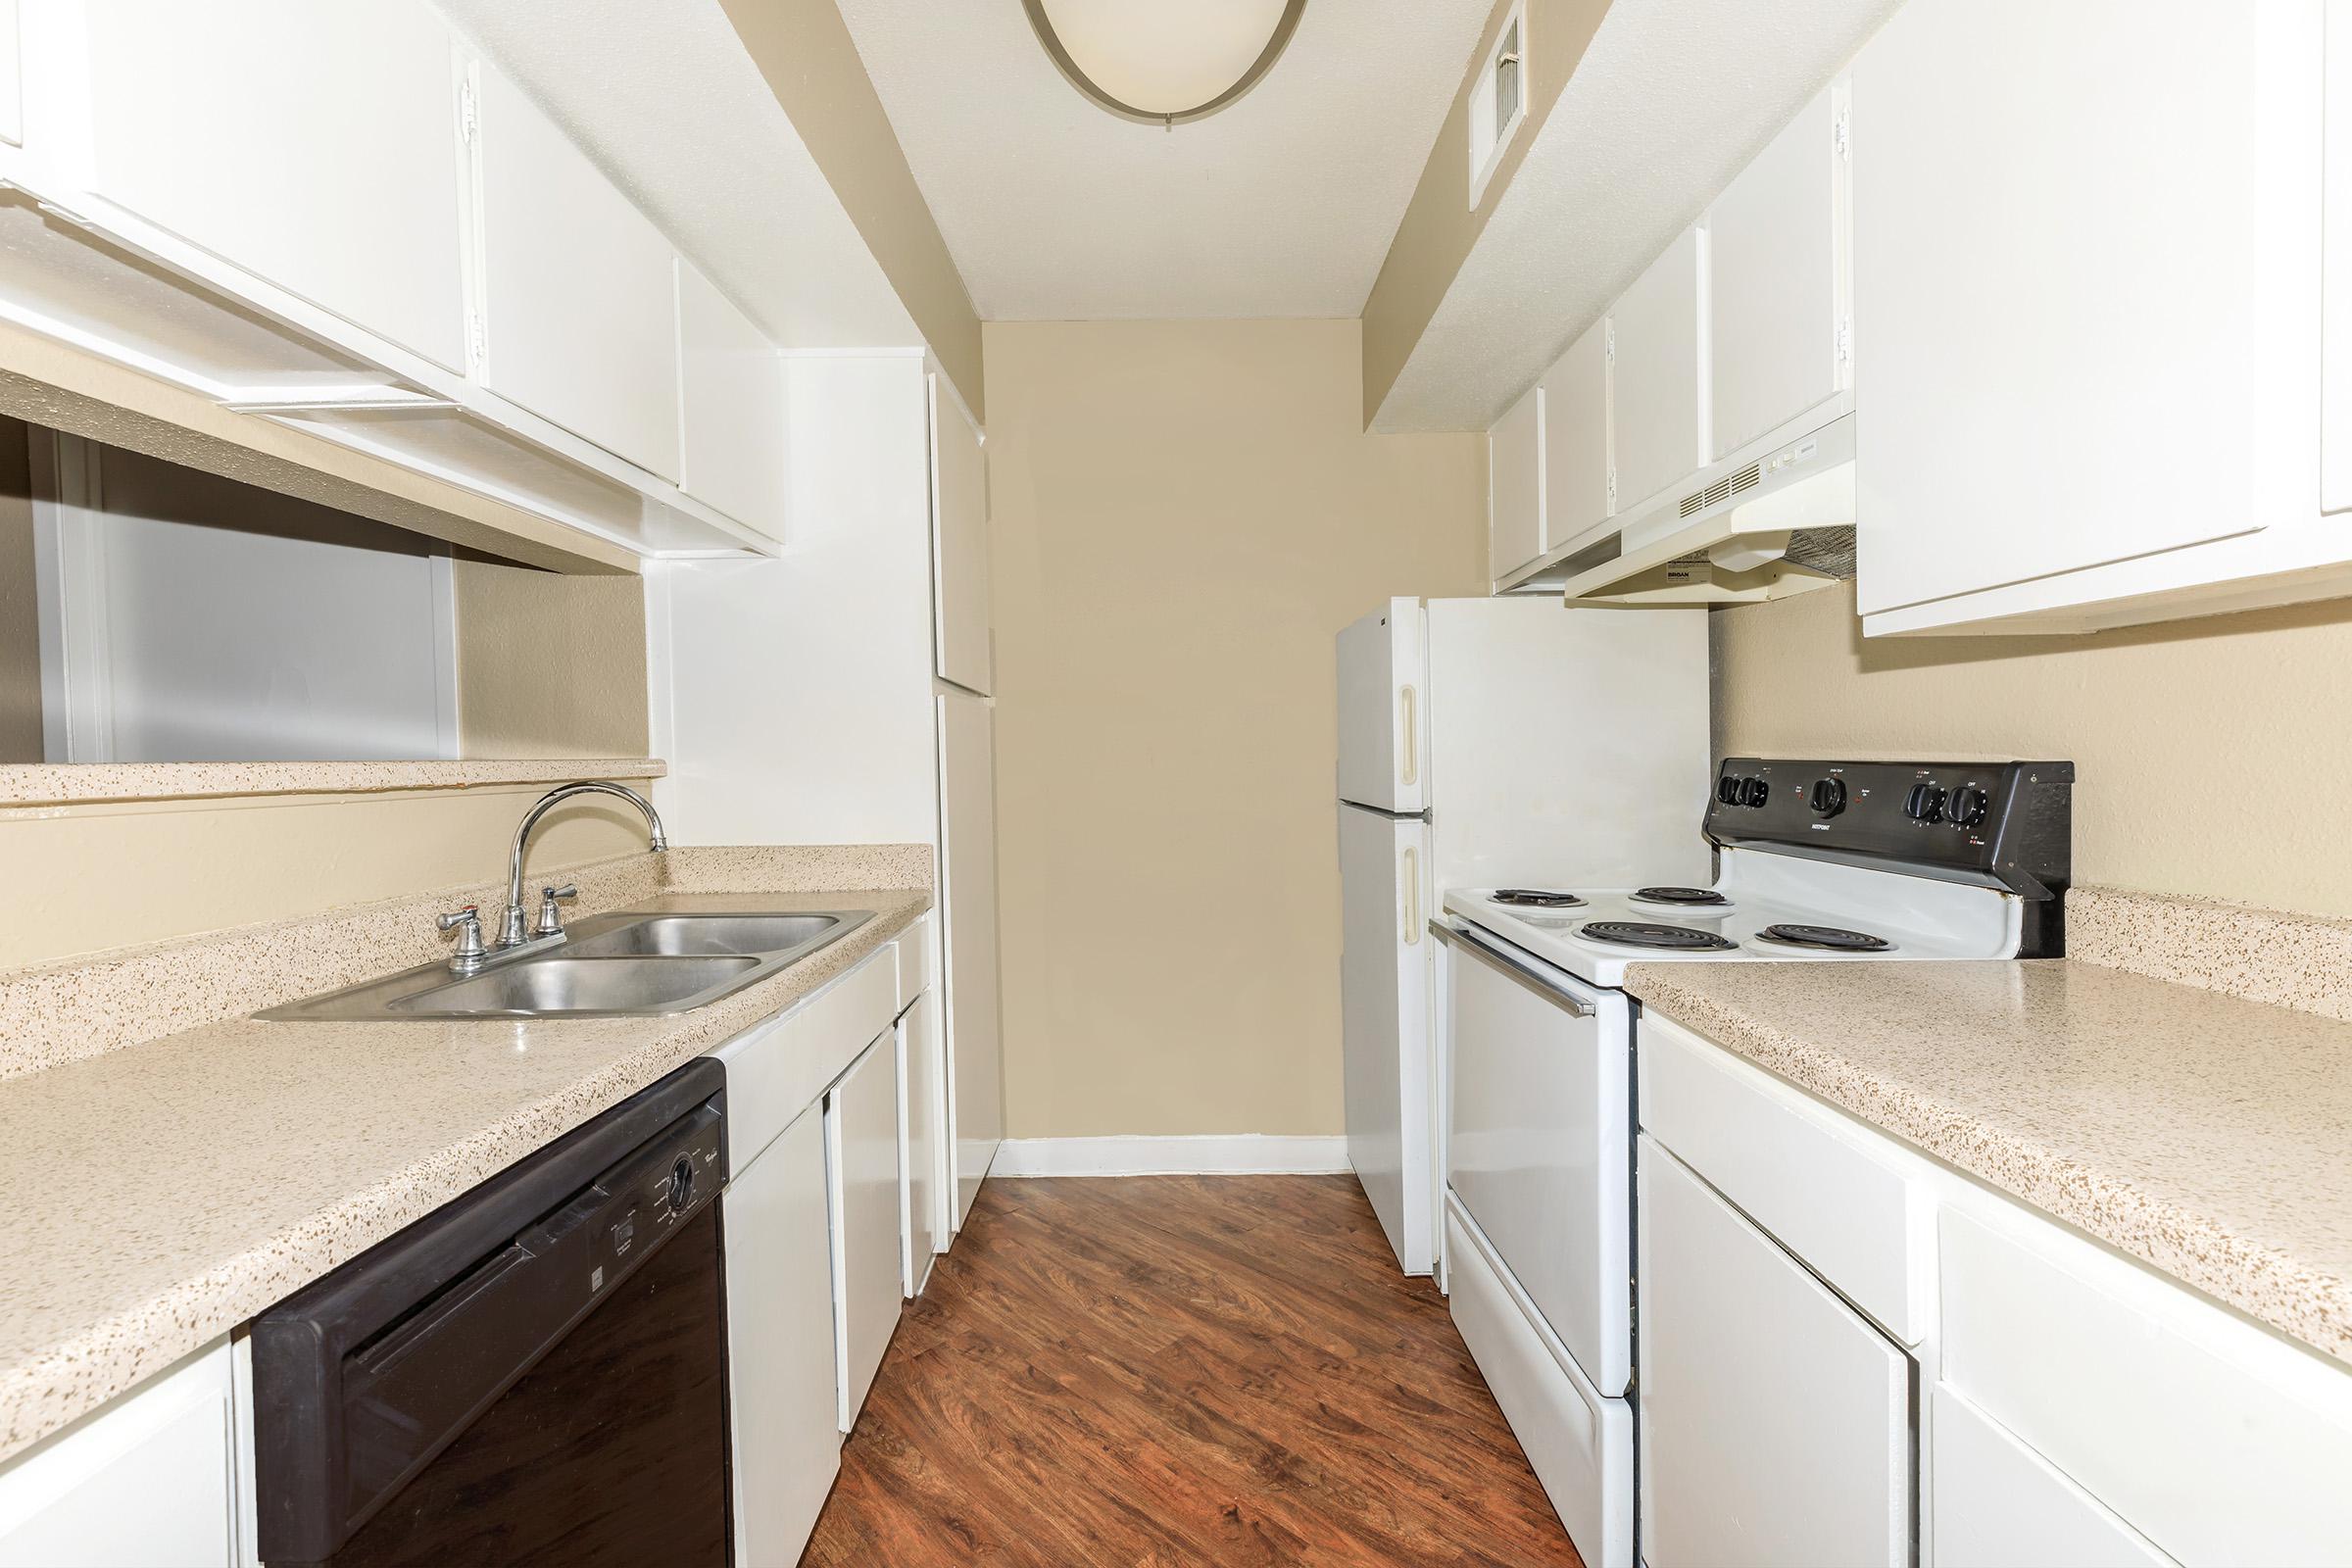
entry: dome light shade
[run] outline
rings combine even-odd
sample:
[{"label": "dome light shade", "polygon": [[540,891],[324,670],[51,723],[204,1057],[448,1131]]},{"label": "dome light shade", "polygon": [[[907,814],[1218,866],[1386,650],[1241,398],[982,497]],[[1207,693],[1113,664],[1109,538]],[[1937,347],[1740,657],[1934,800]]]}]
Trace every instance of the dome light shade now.
[{"label": "dome light shade", "polygon": [[1270,70],[1294,33],[1305,0],[1022,0],[1041,44],[1072,83],[1105,109],[1129,119],[1170,124],[1210,115],[1241,97]]}]

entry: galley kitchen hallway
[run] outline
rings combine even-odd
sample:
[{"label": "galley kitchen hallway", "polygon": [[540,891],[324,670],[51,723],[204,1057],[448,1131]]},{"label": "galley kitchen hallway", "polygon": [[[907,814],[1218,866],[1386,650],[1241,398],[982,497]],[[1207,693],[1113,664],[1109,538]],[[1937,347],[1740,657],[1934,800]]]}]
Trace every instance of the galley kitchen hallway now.
[{"label": "galley kitchen hallway", "polygon": [[1579,1560],[1429,1283],[1402,1277],[1352,1176],[996,1180],[984,1187],[967,1226],[903,1322],[842,1459],[842,1471],[804,1562],[917,1568],[984,1562],[1076,1568],[1098,1565],[1578,1565]]}]

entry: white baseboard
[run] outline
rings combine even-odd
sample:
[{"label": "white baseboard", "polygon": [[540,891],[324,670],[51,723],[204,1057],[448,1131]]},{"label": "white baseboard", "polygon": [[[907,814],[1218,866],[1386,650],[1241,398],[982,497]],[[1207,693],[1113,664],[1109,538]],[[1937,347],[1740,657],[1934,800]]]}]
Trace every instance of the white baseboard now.
[{"label": "white baseboard", "polygon": [[1005,1139],[1000,1147],[990,1174],[995,1177],[1095,1177],[1177,1174],[1330,1174],[1350,1171],[1344,1136],[1211,1135]]}]

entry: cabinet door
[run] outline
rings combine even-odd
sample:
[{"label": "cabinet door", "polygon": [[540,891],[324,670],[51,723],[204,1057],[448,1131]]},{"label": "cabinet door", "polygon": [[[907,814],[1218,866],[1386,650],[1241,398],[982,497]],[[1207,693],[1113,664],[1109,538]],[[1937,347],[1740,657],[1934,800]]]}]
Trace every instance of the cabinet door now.
[{"label": "cabinet door", "polygon": [[458,90],[450,34],[433,8],[407,0],[107,0],[87,7],[93,190],[159,226],[447,368],[465,366]]},{"label": "cabinet door", "polygon": [[682,257],[676,261],[680,366],[682,486],[686,492],[773,539],[783,539],[785,499],[785,368],[781,355],[763,333]]},{"label": "cabinet door", "polygon": [[1542,383],[1530,388],[1490,431],[1490,539],[1491,574],[1497,581],[1539,557],[1544,551],[1544,391]]},{"label": "cabinet door", "polygon": [[896,1029],[879,1037],[832,1089],[826,1102],[832,1211],[835,1338],[840,1352],[838,1429],[845,1434],[853,1427],[897,1326],[902,1296],[901,1200]]},{"label": "cabinet door", "polygon": [[1934,1554],[1937,1568],[2169,1568],[2173,1561],[2104,1506],[1949,1388],[1939,1385],[1934,1389],[1930,1416]]},{"label": "cabinet door", "polygon": [[982,438],[936,371],[929,375],[930,420],[932,435],[936,672],[941,678],[985,695],[993,689],[993,655],[987,466]]},{"label": "cabinet door", "polygon": [[958,1229],[969,1211],[1004,1135],[993,772],[993,712],[986,698],[949,693],[938,698],[941,758],[942,885],[950,1131],[956,1182],[955,1220]]},{"label": "cabinet door", "polygon": [[900,1087],[904,1123],[902,1131],[905,1259],[902,1285],[907,1298],[919,1294],[936,1254],[946,1250],[944,1184],[947,1172],[943,1094],[944,1060],[936,992],[926,991],[919,995],[899,1022]]},{"label": "cabinet door", "polygon": [[2262,525],[2248,462],[2263,449],[2258,248],[2278,217],[2258,201],[2258,35],[2294,8],[2111,0],[2052,7],[2022,0],[1932,0],[1902,7],[1857,56],[1852,70],[1855,401],[1868,405],[1866,454],[1856,466],[1860,610],[1877,612],[2238,534]]},{"label": "cabinet door", "polygon": [[[2323,399],[2321,507],[2326,514],[2352,510],[2352,113],[2328,112],[2324,116],[2323,191]],[[2325,29],[2323,97],[2328,106],[2352,105],[2352,14],[2339,4],[2331,9]]]},{"label": "cabinet door", "polygon": [[0,1470],[0,1564],[7,1568],[223,1568],[237,1560],[230,1348],[225,1339],[113,1402],[85,1423]]},{"label": "cabinet door", "polygon": [[1700,328],[1701,240],[1696,228],[1681,234],[1628,290],[1611,311],[1614,334],[1612,400],[1614,458],[1619,512],[1634,512],[1692,475],[1704,461]]},{"label": "cabinet door", "polygon": [[721,1200],[724,1229],[736,1560],[747,1563],[796,1562],[839,1468],[840,1415],[831,1263],[831,1226],[824,1113],[812,1105],[734,1177]]},{"label": "cabinet door", "polygon": [[21,145],[23,141],[22,47],[19,26],[19,0],[0,0],[0,141]]},{"label": "cabinet door", "polygon": [[677,307],[672,249],[660,232],[533,104],[495,72],[479,70],[479,193],[484,273],[484,383],[491,391],[673,482],[680,472]]},{"label": "cabinet door", "polygon": [[1715,200],[1707,220],[1712,438],[1707,460],[1717,461],[1838,394],[1845,371],[1841,357],[1844,185],[1838,122],[1844,109],[1841,83],[1818,95]]},{"label": "cabinet door", "polygon": [[1585,331],[1541,382],[1544,399],[1544,550],[1556,549],[1604,524],[1612,512],[1609,434],[1608,363],[1609,320],[1605,317]]},{"label": "cabinet door", "polygon": [[1909,1359],[1854,1311],[1645,1135],[1640,1141],[1640,1375],[1643,1558],[1650,1568],[1721,1568],[1793,1563],[1904,1564],[1910,1561],[1913,1500]]}]

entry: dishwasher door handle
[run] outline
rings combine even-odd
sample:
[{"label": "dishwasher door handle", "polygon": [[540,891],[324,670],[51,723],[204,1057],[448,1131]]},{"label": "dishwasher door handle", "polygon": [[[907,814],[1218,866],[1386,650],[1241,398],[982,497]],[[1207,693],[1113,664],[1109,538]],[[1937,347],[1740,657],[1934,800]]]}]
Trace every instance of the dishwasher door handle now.
[{"label": "dishwasher door handle", "polygon": [[1594,1017],[1599,1009],[1595,1002],[1562,988],[1560,982],[1534,965],[1523,962],[1483,939],[1465,923],[1435,917],[1428,923],[1431,934],[1457,952],[1468,955],[1579,1018]]}]

